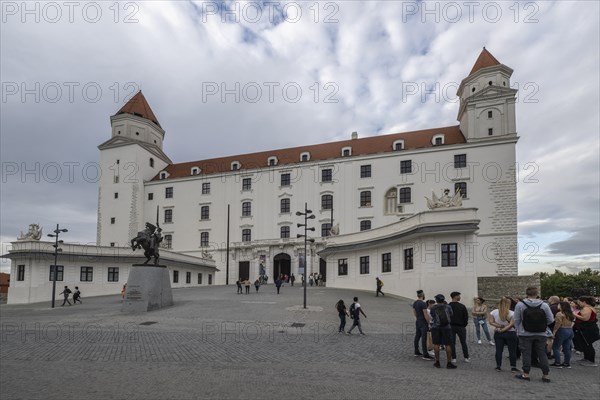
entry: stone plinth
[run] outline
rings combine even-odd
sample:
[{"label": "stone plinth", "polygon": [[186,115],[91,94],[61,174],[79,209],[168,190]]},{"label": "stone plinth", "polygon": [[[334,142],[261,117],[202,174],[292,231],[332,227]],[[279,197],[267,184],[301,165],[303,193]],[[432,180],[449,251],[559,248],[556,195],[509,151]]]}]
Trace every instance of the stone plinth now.
[{"label": "stone plinth", "polygon": [[165,265],[155,265],[135,264],[130,268],[125,296],[122,307],[122,312],[138,313],[155,310],[174,305],[168,270]]}]

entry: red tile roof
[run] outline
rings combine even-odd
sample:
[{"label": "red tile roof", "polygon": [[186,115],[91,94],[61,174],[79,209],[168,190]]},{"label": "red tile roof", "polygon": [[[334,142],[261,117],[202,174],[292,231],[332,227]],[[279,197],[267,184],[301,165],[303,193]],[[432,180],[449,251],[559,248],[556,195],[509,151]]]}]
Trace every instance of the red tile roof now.
[{"label": "red tile roof", "polygon": [[[278,159],[277,165],[298,164],[302,153],[310,152],[310,161],[332,160],[341,158],[342,148],[349,146],[352,148],[352,156],[357,156],[381,153],[394,151],[393,144],[396,140],[404,140],[404,149],[408,150],[435,147],[431,144],[433,136],[444,133],[444,145],[460,144],[466,141],[458,125],[454,126],[416,131],[383,135],[312,145],[224,157],[169,165],[164,170],[168,172],[170,179],[191,176],[191,167],[197,167],[201,169],[200,175],[204,175],[231,171],[231,163],[237,161],[241,163],[241,169],[268,168],[268,158],[274,156]],[[159,180],[159,174],[152,179]]]},{"label": "red tile roof", "polygon": [[476,61],[472,69],[469,74],[469,76],[473,74],[479,70],[483,68],[502,64],[484,47]]},{"label": "red tile roof", "polygon": [[153,122],[158,126],[162,128],[144,96],[141,91],[141,90],[129,100],[115,115],[124,114],[124,113],[129,114],[136,115],[143,118],[147,119]]}]

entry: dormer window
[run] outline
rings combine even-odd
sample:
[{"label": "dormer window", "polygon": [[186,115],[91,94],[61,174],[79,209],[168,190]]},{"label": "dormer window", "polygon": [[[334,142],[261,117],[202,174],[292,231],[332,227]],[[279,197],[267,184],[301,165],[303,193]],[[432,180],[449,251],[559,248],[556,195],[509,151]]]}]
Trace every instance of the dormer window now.
[{"label": "dormer window", "polygon": [[392,147],[394,151],[400,151],[404,149],[404,140],[396,140],[395,142],[394,140]]},{"label": "dormer window", "polygon": [[236,161],[235,161],[231,163],[231,170],[234,171],[239,170],[241,166],[240,162]]},{"label": "dormer window", "polygon": [[310,153],[308,152],[302,152],[300,156],[300,161],[302,162],[306,162],[310,160]]},{"label": "dormer window", "polygon": [[163,171],[159,174],[159,179],[162,180],[166,179],[168,176],[167,172]]},{"label": "dormer window", "polygon": [[200,169],[199,167],[192,167],[191,170],[191,175],[199,175],[201,170]]},{"label": "dormer window", "polygon": [[273,156],[268,158],[268,165],[271,166],[276,166],[278,164],[278,160],[277,157]]},{"label": "dormer window", "polygon": [[444,143],[444,135],[442,134],[437,134],[439,135],[435,135],[432,139],[432,143],[434,146],[443,145]]},{"label": "dormer window", "polygon": [[350,147],[345,147],[343,148],[342,149],[342,157],[348,157],[352,155],[352,148]]},{"label": "dormer window", "polygon": [[154,159],[152,158],[149,159],[149,164],[151,168],[154,168]]}]

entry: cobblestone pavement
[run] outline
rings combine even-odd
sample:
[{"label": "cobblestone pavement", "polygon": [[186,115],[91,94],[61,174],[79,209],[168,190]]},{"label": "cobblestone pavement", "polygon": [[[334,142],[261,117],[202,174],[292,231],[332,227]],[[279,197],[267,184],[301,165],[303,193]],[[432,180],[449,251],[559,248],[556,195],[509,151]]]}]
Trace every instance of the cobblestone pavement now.
[{"label": "cobblestone pavement", "polygon": [[[412,356],[414,323],[409,301],[389,296],[375,298],[374,293],[326,288],[308,288],[308,310],[302,309],[302,287],[285,285],[277,296],[273,284],[261,287],[260,293],[237,295],[235,286],[220,286],[174,290],[175,307],[138,315],[129,315],[120,313],[121,295],[84,299],[82,305],[51,308],[46,303],[0,306],[1,339],[0,354],[0,394],[2,399],[52,399],[56,398],[109,399],[190,399],[194,398],[307,399],[479,399],[483,398],[568,399],[598,399],[600,394],[599,369],[580,366],[574,361],[572,370],[551,370],[552,384],[541,383],[541,371],[533,369],[531,382],[516,381],[509,372],[494,372],[494,346],[475,344],[471,325],[469,341],[472,362],[468,364],[459,359],[457,370],[434,369],[432,363]],[[368,318],[362,320],[366,336],[337,334],[338,320],[333,305],[341,298],[349,305],[353,296],[357,296]]]}]

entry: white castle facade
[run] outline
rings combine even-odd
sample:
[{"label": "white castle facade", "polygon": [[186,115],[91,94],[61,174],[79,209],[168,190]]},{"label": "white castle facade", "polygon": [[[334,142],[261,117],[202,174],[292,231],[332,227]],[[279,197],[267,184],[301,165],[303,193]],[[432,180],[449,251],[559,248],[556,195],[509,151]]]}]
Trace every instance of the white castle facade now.
[{"label": "white castle facade", "polygon": [[[144,228],[145,222],[159,222],[164,239],[163,246],[173,254],[210,260],[215,284],[233,283],[240,278],[255,279],[262,274],[273,277],[283,274],[299,276],[306,261],[307,273],[321,273],[329,286],[375,290],[375,276],[384,280],[386,291],[412,298],[416,289],[447,293],[451,290],[462,291],[464,299],[477,294],[477,276],[517,275],[517,213],[515,148],[518,139],[515,122],[516,90],[510,88],[511,69],[498,61],[484,48],[471,71],[459,87],[458,125],[410,132],[359,138],[354,132],[349,140],[174,164],[162,150],[166,134],[140,91],[111,118],[111,138],[99,146],[102,172],[98,201],[97,245],[104,249],[129,247],[131,238]],[[304,258],[304,228],[296,225],[304,223],[304,217],[295,214],[305,211],[305,204],[315,217],[307,222],[315,231],[309,231],[308,252]]]}]

